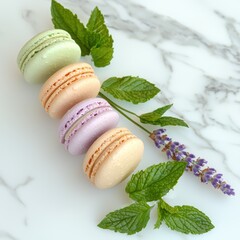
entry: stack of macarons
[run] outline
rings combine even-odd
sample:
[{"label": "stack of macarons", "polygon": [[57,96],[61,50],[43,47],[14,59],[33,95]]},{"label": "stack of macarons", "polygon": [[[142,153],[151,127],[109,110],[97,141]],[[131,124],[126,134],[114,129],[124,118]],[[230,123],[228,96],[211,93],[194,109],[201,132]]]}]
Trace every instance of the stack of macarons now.
[{"label": "stack of macarons", "polygon": [[109,188],[114,186],[119,183],[132,173],[140,161],[143,154],[144,146],[142,141],[125,128],[116,128],[119,120],[119,115],[106,100],[97,97],[101,84],[90,64],[79,62],[81,55],[81,51],[79,47],[67,32],[59,29],[42,32],[31,39],[22,47],[17,58],[18,65],[26,81],[30,83],[44,83],[40,91],[39,97],[42,105],[51,118],[60,119],[59,130],[59,140],[72,155],[77,155],[86,154],[83,163],[83,168],[90,181],[98,188]]}]

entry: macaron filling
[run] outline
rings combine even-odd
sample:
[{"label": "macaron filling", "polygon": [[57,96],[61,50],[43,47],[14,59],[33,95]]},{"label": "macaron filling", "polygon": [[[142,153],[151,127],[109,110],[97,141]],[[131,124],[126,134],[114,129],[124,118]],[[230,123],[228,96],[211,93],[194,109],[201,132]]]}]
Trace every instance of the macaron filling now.
[{"label": "macaron filling", "polygon": [[96,158],[93,162],[93,166],[90,169],[89,173],[89,177],[92,182],[94,182],[94,179],[99,168],[104,162],[114,151],[115,150],[124,143],[131,139],[136,138],[136,136],[135,136],[130,133],[129,134],[122,136],[118,139],[111,143],[101,152],[100,156]]},{"label": "macaron filling", "polygon": [[62,33],[53,33],[46,36],[44,36],[36,42],[29,48],[27,50],[23,55],[19,61],[19,67],[22,72],[24,72],[25,67],[29,60],[35,56],[35,54],[36,54],[49,46],[58,42],[65,41],[73,41],[68,33],[60,32]]}]

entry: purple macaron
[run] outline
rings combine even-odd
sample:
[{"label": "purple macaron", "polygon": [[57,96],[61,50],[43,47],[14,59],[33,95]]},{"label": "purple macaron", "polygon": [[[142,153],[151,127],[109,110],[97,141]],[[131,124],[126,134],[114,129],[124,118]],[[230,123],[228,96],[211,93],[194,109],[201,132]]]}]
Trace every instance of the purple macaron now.
[{"label": "purple macaron", "polygon": [[91,98],[83,101],[77,104],[70,109],[63,117],[60,122],[59,131],[60,141],[64,144],[66,149],[73,155],[79,155],[85,153],[93,142],[101,135],[108,130],[114,128],[118,124],[119,116],[118,114],[111,106],[107,101],[101,98]]}]

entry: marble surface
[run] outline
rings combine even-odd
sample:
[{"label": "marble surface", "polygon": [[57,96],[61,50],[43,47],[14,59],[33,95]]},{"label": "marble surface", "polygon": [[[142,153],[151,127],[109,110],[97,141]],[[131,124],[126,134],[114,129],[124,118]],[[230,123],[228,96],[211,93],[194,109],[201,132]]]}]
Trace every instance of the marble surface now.
[{"label": "marble surface", "polygon": [[[207,185],[200,183],[198,179],[189,173],[185,173],[175,188],[164,199],[174,205],[192,205],[200,209],[210,217],[215,226],[213,230],[203,235],[186,235],[169,230],[164,224],[159,230],[152,230],[157,216],[153,213],[146,229],[136,235],[128,236],[101,229],[95,226],[107,213],[131,203],[124,191],[127,180],[113,189],[103,191],[95,189],[86,179],[82,171],[82,158],[70,156],[58,141],[56,133],[58,122],[49,118],[42,109],[38,100],[39,85],[30,85],[25,82],[16,65],[16,57],[21,46],[31,37],[41,31],[52,28],[49,0],[14,0],[1,2],[0,18],[1,22],[0,35],[1,70],[0,107],[1,111],[0,191],[0,240],[23,240],[82,239],[103,240],[172,239],[176,240],[199,239],[209,240],[224,239],[235,239],[239,232],[240,212],[239,202],[240,170],[240,159],[239,155],[240,143],[240,30],[239,0],[178,0],[147,0],[110,1],[92,0],[60,0],[64,6],[73,10],[85,23],[93,7],[97,5],[105,15],[107,24],[115,41],[114,59],[109,67],[95,69],[101,81],[111,76],[137,75],[143,77],[156,84],[162,91],[155,99],[148,103],[135,106],[121,102],[122,105],[139,113],[145,112],[168,103],[175,104],[168,114],[183,118],[191,128],[167,127],[167,133],[174,139],[186,144],[190,151],[208,160],[210,166],[215,167],[235,189],[236,196],[229,197]],[[167,160],[165,156],[157,149],[145,133],[122,117],[118,126],[126,126],[144,140],[146,149],[143,160],[137,169],[143,169],[152,164]],[[82,60],[92,62],[88,57]]]}]

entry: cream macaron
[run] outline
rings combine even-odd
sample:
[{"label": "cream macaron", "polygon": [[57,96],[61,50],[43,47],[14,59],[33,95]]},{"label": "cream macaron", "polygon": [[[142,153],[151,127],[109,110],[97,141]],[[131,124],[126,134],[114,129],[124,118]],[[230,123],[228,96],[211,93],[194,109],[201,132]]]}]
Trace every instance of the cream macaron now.
[{"label": "cream macaron", "polygon": [[39,97],[42,105],[51,118],[60,118],[72,107],[79,102],[84,100],[88,98],[96,97],[98,95],[100,88],[100,81],[94,73],[93,68],[89,64],[81,62],[71,64],[62,68],[53,74],[44,84],[41,89]]},{"label": "cream macaron", "polygon": [[134,135],[126,128],[115,128],[106,132],[97,139],[91,146],[87,152],[83,163],[83,167],[84,171],[92,183],[97,187],[102,189],[106,188],[110,188],[116,185],[122,181],[132,173],[139,163],[142,157],[144,149],[144,145],[142,141]]}]

